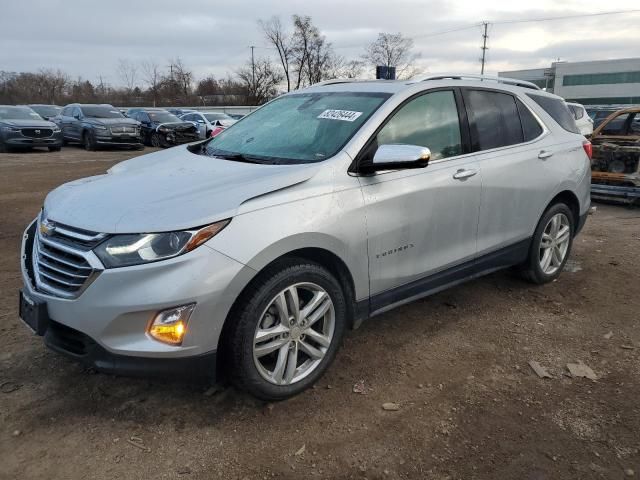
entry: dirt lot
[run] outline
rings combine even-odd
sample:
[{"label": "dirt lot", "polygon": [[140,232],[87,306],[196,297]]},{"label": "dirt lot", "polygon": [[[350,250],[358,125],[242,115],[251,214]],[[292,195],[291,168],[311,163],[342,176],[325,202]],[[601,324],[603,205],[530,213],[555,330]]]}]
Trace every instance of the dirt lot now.
[{"label": "dirt lot", "polygon": [[[0,479],[148,479],[273,478],[578,479],[640,477],[640,210],[600,205],[575,244],[571,268],[556,283],[535,288],[503,272],[467,284],[380,316],[349,335],[335,363],[316,388],[282,404],[266,405],[229,388],[213,394],[204,386],[169,384],[95,374],[45,349],[40,338],[32,336],[17,318],[17,290],[21,283],[18,266],[19,244],[23,227],[35,216],[49,190],[67,180],[103,172],[130,152],[87,152],[71,147],[60,152],[0,155],[0,328],[4,340],[0,349]],[[569,377],[566,363],[582,361],[596,371],[597,381]],[[530,359],[542,363],[554,378],[539,379],[528,365]],[[386,401],[399,403],[399,411],[385,411],[381,407]],[[353,393],[353,386],[363,380],[365,394]]]}]

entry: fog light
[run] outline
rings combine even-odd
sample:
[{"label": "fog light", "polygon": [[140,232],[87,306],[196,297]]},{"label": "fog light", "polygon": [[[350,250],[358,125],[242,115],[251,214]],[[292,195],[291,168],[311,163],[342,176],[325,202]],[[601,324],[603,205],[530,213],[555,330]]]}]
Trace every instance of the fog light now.
[{"label": "fog light", "polygon": [[195,307],[195,304],[189,304],[165,310],[158,313],[149,327],[148,332],[153,338],[161,342],[173,345],[180,345],[186,332],[187,324],[191,314]]}]

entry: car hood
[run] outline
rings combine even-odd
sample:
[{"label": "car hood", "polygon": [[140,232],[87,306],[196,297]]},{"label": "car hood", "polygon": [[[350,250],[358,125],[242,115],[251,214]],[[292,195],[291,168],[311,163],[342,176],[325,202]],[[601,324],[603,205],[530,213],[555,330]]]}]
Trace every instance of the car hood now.
[{"label": "car hood", "polygon": [[31,119],[23,120],[16,120],[8,119],[6,120],[0,120],[0,124],[15,127],[19,127],[48,128],[55,128],[56,126],[55,124],[49,121],[41,120],[29,120]]},{"label": "car hood", "polygon": [[192,122],[184,121],[186,122],[171,122],[156,124],[156,129],[160,127],[165,127],[169,129],[176,130],[182,130],[193,129],[197,131],[197,129]]},{"label": "car hood", "polygon": [[167,150],[142,156],[117,164],[106,174],[77,180],[58,187],[47,196],[44,208],[46,217],[53,221],[94,232],[111,233],[145,233],[189,229],[233,217],[241,204],[252,198],[306,181],[318,170],[320,164],[298,165],[265,165],[236,162],[191,153],[185,145]]},{"label": "car hood", "polygon": [[101,118],[85,117],[85,120],[91,123],[97,123],[107,125],[138,125],[139,122],[133,119],[129,118]]}]

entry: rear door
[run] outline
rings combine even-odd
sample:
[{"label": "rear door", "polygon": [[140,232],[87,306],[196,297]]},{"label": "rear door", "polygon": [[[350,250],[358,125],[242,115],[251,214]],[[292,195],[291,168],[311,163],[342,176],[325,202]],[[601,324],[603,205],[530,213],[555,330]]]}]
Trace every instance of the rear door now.
[{"label": "rear door", "polygon": [[364,150],[386,144],[406,144],[426,147],[431,150],[431,160],[427,168],[383,171],[369,176],[359,176],[366,205],[371,301],[371,310],[376,310],[431,289],[436,273],[442,273],[441,283],[449,283],[450,278],[446,272],[452,272],[456,266],[472,264],[476,251],[476,239],[481,186],[481,176],[473,156],[468,154],[468,130],[465,120],[460,118],[459,113],[462,108],[461,98],[454,88],[424,92],[409,100],[393,113]]},{"label": "rear door", "polygon": [[472,147],[476,154],[476,160],[481,171],[483,181],[478,230],[478,258],[491,253],[519,256],[526,247],[544,207],[561,176],[554,175],[554,164],[562,159],[557,153],[554,139],[525,104],[514,95],[508,92],[466,87],[463,91],[470,125]]},{"label": "rear door", "polygon": [[76,139],[72,135],[73,107],[67,105],[63,110],[60,116],[61,120],[60,126],[63,131],[63,137],[66,139]]}]

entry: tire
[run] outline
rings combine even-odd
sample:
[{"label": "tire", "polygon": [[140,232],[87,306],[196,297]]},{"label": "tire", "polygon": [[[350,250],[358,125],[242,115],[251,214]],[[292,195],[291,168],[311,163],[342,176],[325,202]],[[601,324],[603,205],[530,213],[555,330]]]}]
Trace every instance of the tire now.
[{"label": "tire", "polygon": [[[243,296],[239,300],[239,305],[229,319],[230,327],[224,334],[223,351],[224,360],[232,371],[230,378],[237,387],[261,399],[269,401],[283,400],[298,394],[313,385],[327,369],[334,359],[344,334],[347,313],[345,297],[339,282],[322,266],[303,259],[284,262],[260,275]],[[282,303],[277,300],[285,298],[286,311],[293,316],[292,291],[297,293],[301,314],[306,306],[312,309],[296,323],[286,325],[281,322]],[[265,341],[256,341],[256,337],[260,332],[265,337]]]},{"label": "tire", "polygon": [[94,135],[91,131],[85,131],[83,134],[82,139],[82,143],[86,151],[95,151],[96,149],[96,145]]},{"label": "tire", "polygon": [[48,148],[49,152],[57,152],[61,151],[61,147],[59,146],[51,146],[49,147]]},{"label": "tire", "polygon": [[159,134],[155,132],[151,134],[150,140],[151,146],[155,147],[156,148],[160,148],[163,146],[163,142],[161,137]]},{"label": "tire", "polygon": [[0,153],[8,153],[9,149],[5,143],[1,142],[0,143]]},{"label": "tire", "polygon": [[[531,244],[527,260],[522,266],[520,272],[524,279],[535,284],[544,284],[555,280],[561,273],[570,255],[575,229],[575,219],[571,210],[565,203],[556,203],[547,209],[541,218],[535,231]],[[559,219],[559,229],[557,234],[552,233],[554,227],[551,223],[553,219]],[[543,236],[545,237],[544,243],[552,247],[543,247]],[[564,234],[559,234],[568,227],[568,232]],[[546,263],[547,258],[549,262],[548,267],[544,268]],[[551,235],[553,241],[548,240]],[[562,242],[557,241],[562,237]],[[564,240],[566,234],[569,236]]]}]

